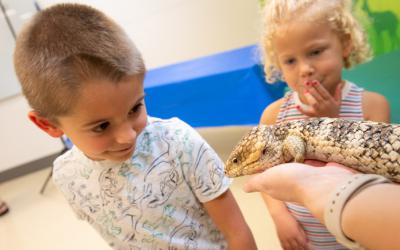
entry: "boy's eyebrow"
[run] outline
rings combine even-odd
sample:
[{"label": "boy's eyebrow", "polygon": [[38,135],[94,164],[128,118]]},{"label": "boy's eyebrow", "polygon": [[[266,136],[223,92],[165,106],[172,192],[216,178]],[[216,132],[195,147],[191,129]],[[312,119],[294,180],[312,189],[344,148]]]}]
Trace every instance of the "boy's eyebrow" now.
[{"label": "boy's eyebrow", "polygon": [[134,105],[136,105],[143,100],[144,100],[145,96],[145,94],[142,95],[142,96],[138,98]]},{"label": "boy's eyebrow", "polygon": [[[103,119],[97,119],[99,120],[89,122],[83,125],[83,127],[89,127],[94,125],[105,121],[106,120],[108,119],[105,118],[101,118]],[[132,107],[132,108],[136,106],[139,103],[144,100],[145,96],[145,94],[142,95],[142,96],[137,99]]]}]

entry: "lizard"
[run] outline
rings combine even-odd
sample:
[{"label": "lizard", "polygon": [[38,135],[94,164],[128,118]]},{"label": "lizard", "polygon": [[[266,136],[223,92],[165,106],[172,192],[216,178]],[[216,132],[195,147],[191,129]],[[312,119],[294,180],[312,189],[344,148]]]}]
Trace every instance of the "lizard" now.
[{"label": "lizard", "polygon": [[236,177],[258,173],[279,164],[290,162],[302,162],[306,159],[312,159],[327,162],[337,162],[361,172],[381,175],[395,182],[400,182],[400,124],[391,124],[379,122],[346,120],[338,118],[311,118],[305,120],[289,121],[284,123],[272,125],[259,125],[252,128],[238,143],[232,151],[225,164],[225,174],[229,177]]}]

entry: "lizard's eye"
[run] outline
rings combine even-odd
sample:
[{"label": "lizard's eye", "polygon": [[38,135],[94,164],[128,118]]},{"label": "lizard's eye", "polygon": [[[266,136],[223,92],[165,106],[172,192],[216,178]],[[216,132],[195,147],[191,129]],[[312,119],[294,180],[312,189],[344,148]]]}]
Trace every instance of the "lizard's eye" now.
[{"label": "lizard's eye", "polygon": [[268,149],[266,148],[265,147],[262,151],[262,155],[265,155],[266,154]]}]

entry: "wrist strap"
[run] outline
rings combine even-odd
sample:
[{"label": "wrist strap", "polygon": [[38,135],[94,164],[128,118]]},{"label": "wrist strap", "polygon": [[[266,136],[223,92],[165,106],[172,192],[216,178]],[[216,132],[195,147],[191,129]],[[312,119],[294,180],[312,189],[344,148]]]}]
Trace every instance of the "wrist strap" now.
[{"label": "wrist strap", "polygon": [[346,180],[344,184],[337,187],[335,191],[331,195],[327,205],[324,212],[324,218],[325,224],[328,230],[335,236],[337,241],[346,247],[350,249],[366,249],[358,243],[352,240],[345,235],[342,229],[341,224],[341,219],[343,210],[346,204],[350,199],[351,197],[370,186],[381,183],[386,183],[391,181],[382,176],[373,174],[355,174]]}]

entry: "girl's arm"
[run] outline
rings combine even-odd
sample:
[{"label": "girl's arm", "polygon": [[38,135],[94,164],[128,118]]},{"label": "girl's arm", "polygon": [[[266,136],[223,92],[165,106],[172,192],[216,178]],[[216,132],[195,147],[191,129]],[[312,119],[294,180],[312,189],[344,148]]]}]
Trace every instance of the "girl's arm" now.
[{"label": "girl's arm", "polygon": [[261,193],[263,200],[266,205],[275,225],[276,230],[278,238],[280,242],[282,248],[286,250],[308,249],[307,242],[307,238],[303,228],[301,226],[288,210],[285,203],[270,196],[265,193]]},{"label": "girl's arm", "polygon": [[255,241],[250,229],[247,224],[233,195],[230,190],[229,190],[224,193],[218,197],[210,201],[203,204],[205,208],[215,224],[225,237],[228,242],[228,246],[230,250],[241,250],[246,249],[250,250],[257,249]]},{"label": "girl's arm", "polygon": [[364,91],[363,94],[363,100],[362,107],[364,115],[364,119],[373,121],[389,123],[390,121],[390,109],[389,104],[386,98],[382,95],[374,92]]},{"label": "girl's arm", "polygon": [[[281,246],[285,249],[307,249],[307,241],[306,236],[304,231],[295,219],[290,213],[287,208],[284,202],[275,199],[271,197],[265,193],[261,193],[263,200],[267,207],[272,219],[273,219],[277,233]],[[285,99],[281,98],[266,107],[260,119],[260,124],[271,125],[276,123],[278,112]]]},{"label": "girl's arm", "polygon": [[260,119],[260,124],[271,125],[276,123],[277,116],[279,111],[279,109],[283,102],[283,98],[280,99],[272,103],[265,108]]}]

